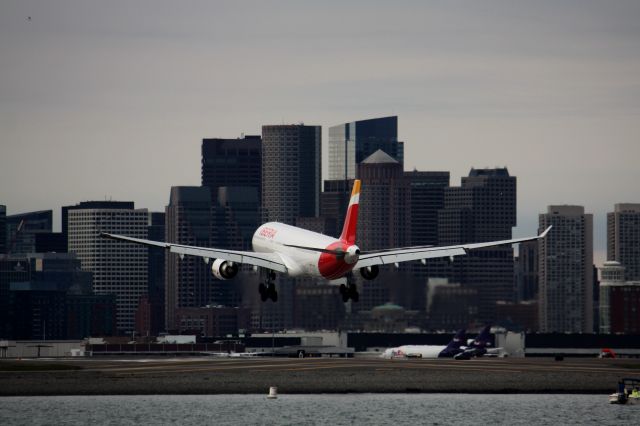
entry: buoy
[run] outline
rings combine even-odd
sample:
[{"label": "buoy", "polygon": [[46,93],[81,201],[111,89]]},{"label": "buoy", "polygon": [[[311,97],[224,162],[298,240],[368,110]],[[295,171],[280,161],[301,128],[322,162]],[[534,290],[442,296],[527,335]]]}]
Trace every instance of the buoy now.
[{"label": "buoy", "polygon": [[272,387],[274,386],[270,387],[268,396],[267,397],[267,398],[272,399],[276,399],[277,397],[277,387]]}]

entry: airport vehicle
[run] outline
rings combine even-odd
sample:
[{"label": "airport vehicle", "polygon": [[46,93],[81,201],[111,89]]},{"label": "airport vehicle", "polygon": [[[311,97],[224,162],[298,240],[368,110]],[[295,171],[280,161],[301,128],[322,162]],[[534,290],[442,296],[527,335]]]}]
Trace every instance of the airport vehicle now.
[{"label": "airport vehicle", "polygon": [[640,378],[623,378],[618,383],[618,391],[609,396],[609,403],[614,404],[629,404],[633,405],[640,404]]},{"label": "airport vehicle", "polygon": [[386,349],[379,357],[387,359],[402,358],[452,358],[456,355],[463,352],[462,345],[464,343],[465,329],[460,329],[450,342],[446,346],[438,345],[405,345]]},{"label": "airport vehicle", "polygon": [[392,264],[396,265],[402,262],[419,260],[423,262],[430,258],[452,257],[466,254],[471,250],[534,240],[544,237],[550,231],[551,226],[538,236],[498,241],[437,247],[431,246],[408,247],[368,252],[361,251],[356,244],[356,231],[361,181],[355,179],[341,235],[338,239],[283,223],[271,222],[261,225],[255,232],[252,239],[253,252],[191,246],[155,241],[105,233],[99,234],[103,237],[121,241],[163,248],[182,257],[186,255],[198,256],[204,259],[205,263],[210,264],[213,275],[220,280],[231,279],[237,275],[240,264],[251,265],[257,268],[260,272],[259,292],[263,301],[270,299],[276,302],[278,297],[274,282],[277,272],[292,277],[307,276],[334,280],[346,277],[346,284],[340,284],[340,292],[345,303],[350,299],[357,303],[359,296],[352,271],[358,270],[362,277],[367,280],[374,280],[379,275],[379,265]]}]

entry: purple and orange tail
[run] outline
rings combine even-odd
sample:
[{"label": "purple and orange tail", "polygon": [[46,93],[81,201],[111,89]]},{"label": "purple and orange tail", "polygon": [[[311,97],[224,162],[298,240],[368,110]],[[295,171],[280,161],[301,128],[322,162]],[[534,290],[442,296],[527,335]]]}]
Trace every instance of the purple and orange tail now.
[{"label": "purple and orange tail", "polygon": [[342,232],[340,236],[340,240],[350,245],[355,244],[356,237],[360,190],[361,184],[361,180],[355,180],[354,182],[350,200],[344,223]]}]

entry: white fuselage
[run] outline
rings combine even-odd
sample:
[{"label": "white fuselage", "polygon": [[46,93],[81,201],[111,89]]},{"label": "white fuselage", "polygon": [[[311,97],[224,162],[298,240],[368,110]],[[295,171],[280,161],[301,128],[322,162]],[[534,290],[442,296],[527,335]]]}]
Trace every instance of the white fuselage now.
[{"label": "white fuselage", "polygon": [[341,243],[336,239],[325,235],[282,223],[270,222],[262,225],[255,231],[252,241],[253,250],[257,252],[263,252],[278,253],[287,267],[289,276],[306,276],[319,277],[323,276],[318,268],[321,252],[286,246],[290,245],[322,248]]},{"label": "white fuselage", "polygon": [[441,353],[448,347],[446,346],[422,345],[404,345],[398,347],[386,349],[381,356],[388,359],[395,358],[405,358],[409,357],[424,358],[439,358]]}]

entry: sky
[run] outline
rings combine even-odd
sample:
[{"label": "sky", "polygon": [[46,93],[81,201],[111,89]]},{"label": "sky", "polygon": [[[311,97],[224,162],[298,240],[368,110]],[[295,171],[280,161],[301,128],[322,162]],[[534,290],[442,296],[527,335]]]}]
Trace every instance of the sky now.
[{"label": "sky", "polygon": [[606,214],[615,203],[640,201],[640,1],[541,0],[467,1],[134,1],[0,0],[0,204],[7,205],[8,214],[54,208],[54,219],[59,220],[59,207],[87,200],[133,200],[138,207],[160,212],[167,203],[171,185],[200,185],[200,147],[202,138],[260,134],[262,124],[303,123],[323,127],[323,168],[326,178],[328,127],[350,121],[397,114],[399,139],[405,142],[405,170],[449,170],[454,185],[473,167],[506,167],[518,180],[518,223],[514,236],[532,235],[537,231],[538,217],[550,204],[578,204],[593,214],[597,264],[606,249]]}]

